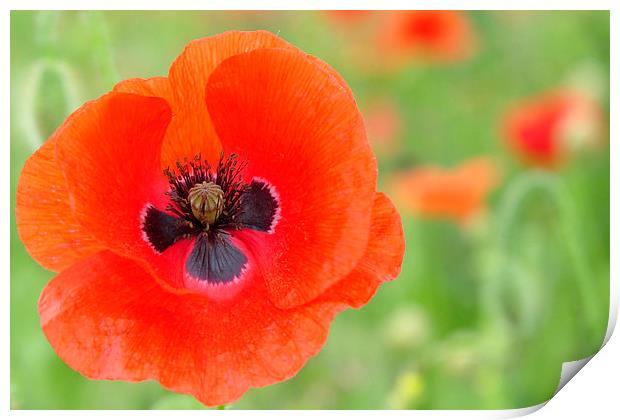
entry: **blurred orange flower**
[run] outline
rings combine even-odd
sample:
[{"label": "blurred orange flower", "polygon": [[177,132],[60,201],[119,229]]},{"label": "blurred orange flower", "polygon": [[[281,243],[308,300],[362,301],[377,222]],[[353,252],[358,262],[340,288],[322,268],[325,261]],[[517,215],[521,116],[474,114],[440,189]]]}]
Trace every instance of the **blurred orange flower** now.
[{"label": "blurred orange flower", "polygon": [[475,48],[476,40],[469,21],[464,12],[457,11],[418,10],[420,11],[395,11],[387,14],[378,33],[378,41],[382,50],[392,55],[407,57],[415,57],[439,61],[456,61],[468,58],[473,54]]},{"label": "blurred orange flower", "polygon": [[499,172],[493,161],[486,157],[479,157],[464,162],[459,166],[453,169],[446,169],[434,166],[419,167],[397,175],[392,181],[393,193],[398,205],[405,211],[409,211],[422,217],[452,220],[463,225],[484,210],[486,196],[499,182]]},{"label": "blurred orange flower", "polygon": [[601,144],[604,128],[602,111],[598,103],[588,94],[582,91],[566,88],[549,91],[526,99],[515,104],[507,113],[503,120],[502,135],[511,151],[520,159],[527,164],[551,168],[557,167],[564,163],[572,152],[583,149],[595,147]]},{"label": "blurred orange flower", "polygon": [[387,155],[395,153],[398,148],[398,142],[402,133],[403,125],[403,121],[398,106],[394,101],[386,98],[377,99],[370,103],[363,112],[368,138],[374,151],[378,154]]}]

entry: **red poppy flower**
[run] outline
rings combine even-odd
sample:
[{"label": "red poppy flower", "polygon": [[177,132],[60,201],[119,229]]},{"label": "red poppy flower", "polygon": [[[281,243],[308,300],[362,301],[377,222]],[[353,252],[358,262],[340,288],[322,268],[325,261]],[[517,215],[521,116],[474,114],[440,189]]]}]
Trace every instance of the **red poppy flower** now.
[{"label": "red poppy flower", "polygon": [[432,166],[420,167],[399,175],[393,181],[393,190],[399,204],[406,210],[414,213],[423,217],[445,219],[454,221],[461,224],[469,222],[484,209],[485,201],[488,194],[497,184],[499,178],[497,169],[490,159],[482,157],[469,160],[454,169],[448,169]]},{"label": "red poppy flower", "polygon": [[398,276],[404,250],[400,217],[386,196],[376,192],[376,162],[366,139],[362,118],[347,85],[327,64],[300,51],[268,32],[230,32],[191,42],[171,66],[168,77],[124,80],[109,93],[79,108],[26,163],[18,184],[16,212],[19,234],[30,254],[46,268],[60,272],[45,288],[38,303],[42,328],[55,351],[67,364],[89,378],[137,381],[154,379],[173,391],[191,394],[207,405],[225,404],[239,398],[246,390],[290,378],[323,346],[333,315],[346,308],[364,306],[382,282]]},{"label": "red poppy flower", "polygon": [[601,143],[603,128],[603,122],[602,111],[597,103],[586,93],[572,89],[560,89],[541,94],[524,100],[514,105],[504,118],[503,127],[503,135],[510,149],[522,160],[528,164],[545,167],[557,167],[566,161],[572,151],[596,146]]},{"label": "red poppy flower", "polygon": [[406,57],[411,56],[440,61],[454,61],[468,58],[473,53],[475,45],[475,38],[469,21],[464,13],[459,11],[439,10],[417,10],[415,11],[396,11],[388,14],[379,32],[379,41],[383,50],[392,55]]}]

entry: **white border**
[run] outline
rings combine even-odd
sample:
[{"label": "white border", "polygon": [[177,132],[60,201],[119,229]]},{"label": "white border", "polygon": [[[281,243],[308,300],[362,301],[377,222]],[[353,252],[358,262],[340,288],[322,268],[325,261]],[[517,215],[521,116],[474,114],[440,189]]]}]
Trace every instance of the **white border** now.
[{"label": "white border", "polygon": [[[270,10],[339,9],[427,9],[446,8],[450,9],[547,10],[611,10],[611,75],[611,92],[612,96],[610,137],[612,162],[619,162],[615,142],[618,137],[617,121],[619,116],[617,110],[618,86],[614,79],[619,73],[617,44],[619,37],[618,1],[605,0],[578,1],[574,0],[550,0],[495,1],[490,0],[460,1],[451,0],[406,2],[402,1],[344,1],[322,0],[299,2],[295,5],[284,1],[252,1],[214,0],[202,3],[188,0],[165,1],[157,0],[141,1],[110,0],[88,2],[88,8],[107,10],[159,10],[229,9]],[[586,415],[596,418],[614,418],[620,410],[617,396],[620,370],[620,340],[612,335],[606,345],[581,372],[576,380],[571,381],[544,408],[534,414],[535,418],[546,419],[582,417]],[[3,11],[0,26],[2,33],[1,50],[3,75],[0,126],[4,133],[3,168],[8,171],[10,164],[10,94],[10,10],[63,9],[86,9],[84,1],[72,0],[57,1],[52,4],[44,1],[19,1],[9,0],[2,3]],[[2,226],[4,240],[2,254],[5,279],[2,285],[2,320],[3,336],[0,354],[2,360],[0,394],[2,398],[2,412],[9,412],[10,378],[9,370],[10,362],[9,340],[10,322],[10,292],[9,279],[10,219],[9,182],[5,181],[2,185],[2,197],[5,216]],[[542,406],[516,410],[492,411],[382,411],[379,415],[397,418],[469,418],[476,419],[513,417],[530,413]],[[285,411],[229,411],[194,412],[176,412],[174,416],[199,417],[211,416],[250,417],[261,419],[286,418],[291,414]],[[610,293],[611,307],[609,336],[617,318],[620,272],[615,263],[610,270],[612,282]],[[124,411],[114,411],[115,415],[125,418],[146,415],[167,419],[171,414],[163,411],[146,412]],[[612,217],[611,224],[611,261],[618,261],[617,244],[618,224]],[[84,413],[77,411],[47,411],[44,415],[52,417],[83,417]],[[619,214],[618,197],[612,189],[611,194],[611,214]],[[39,412],[11,411],[10,416],[28,418],[36,416]],[[297,411],[294,415],[300,418],[314,418],[317,414],[310,411]],[[87,416],[107,418],[110,413],[99,411],[90,411]],[[618,180],[618,169],[611,165],[611,179]],[[321,416],[334,417],[341,416],[340,412],[323,412]],[[378,415],[372,412],[354,412],[364,418]]]},{"label": "white border", "polygon": [[539,0],[501,1],[495,0],[419,0],[415,1],[393,0],[380,1],[374,0],[332,0],[298,1],[294,2],[281,0],[211,0],[207,2],[200,2],[189,0],[152,0],[148,1],[142,0],[130,2],[125,0],[89,1],[86,8],[85,1],[75,0],[59,0],[52,2],[41,0],[26,0],[22,1],[8,0],[2,3],[7,5],[6,9],[21,10],[80,10],[84,9],[111,10],[226,10],[236,9],[257,10],[306,10],[339,9],[401,10],[412,9],[458,9],[481,10],[609,10],[614,8],[615,0],[547,0],[543,2]]}]

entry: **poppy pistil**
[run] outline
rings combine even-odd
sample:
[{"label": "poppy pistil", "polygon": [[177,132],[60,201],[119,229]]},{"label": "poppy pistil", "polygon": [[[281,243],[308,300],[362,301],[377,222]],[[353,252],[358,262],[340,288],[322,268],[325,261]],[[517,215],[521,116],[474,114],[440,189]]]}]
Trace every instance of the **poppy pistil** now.
[{"label": "poppy pistil", "polygon": [[188,198],[193,214],[203,225],[206,231],[210,225],[217,221],[217,220],[222,213],[224,208],[224,194],[220,186],[213,182],[204,181],[189,189]]}]

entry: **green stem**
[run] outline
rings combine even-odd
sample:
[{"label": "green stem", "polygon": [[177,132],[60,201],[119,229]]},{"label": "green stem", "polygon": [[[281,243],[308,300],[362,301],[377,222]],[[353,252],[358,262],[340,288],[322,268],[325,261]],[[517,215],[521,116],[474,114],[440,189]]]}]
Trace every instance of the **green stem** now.
[{"label": "green stem", "polygon": [[576,285],[580,295],[585,318],[593,340],[595,339],[600,327],[601,319],[596,303],[599,301],[591,284],[592,277],[577,235],[576,230],[580,223],[569,192],[557,177],[547,172],[536,171],[526,173],[516,180],[508,190],[499,211],[499,236],[500,250],[507,250],[512,226],[517,219],[518,213],[529,194],[536,190],[541,190],[547,192],[549,196],[557,205],[561,226],[569,255],[575,271]]}]

